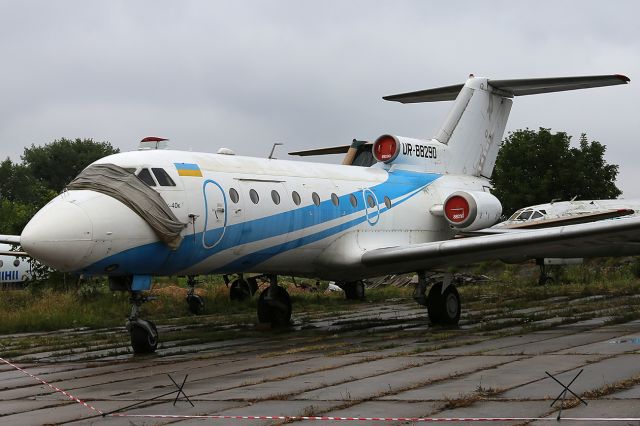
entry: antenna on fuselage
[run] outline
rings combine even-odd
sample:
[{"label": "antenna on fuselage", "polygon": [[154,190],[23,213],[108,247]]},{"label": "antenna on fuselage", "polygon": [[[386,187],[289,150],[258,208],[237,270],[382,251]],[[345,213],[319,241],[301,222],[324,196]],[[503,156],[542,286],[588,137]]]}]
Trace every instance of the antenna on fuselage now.
[{"label": "antenna on fuselage", "polygon": [[283,143],[275,142],[272,147],[271,151],[268,157],[268,159],[277,159],[273,157],[274,152],[276,147],[280,145],[283,145]]}]

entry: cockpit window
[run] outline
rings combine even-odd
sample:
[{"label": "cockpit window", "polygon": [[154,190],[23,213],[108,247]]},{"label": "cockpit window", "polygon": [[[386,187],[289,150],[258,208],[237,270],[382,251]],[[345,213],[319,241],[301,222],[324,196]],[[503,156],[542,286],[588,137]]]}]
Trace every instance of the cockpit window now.
[{"label": "cockpit window", "polygon": [[531,217],[532,213],[532,211],[530,210],[526,210],[520,214],[517,218],[517,220],[527,220]]},{"label": "cockpit window", "polygon": [[152,168],[152,170],[160,186],[176,186],[174,182],[165,170],[161,168]]},{"label": "cockpit window", "polygon": [[543,214],[541,212],[537,211],[535,211],[532,216],[531,218],[534,219],[542,218],[543,216]]},{"label": "cockpit window", "polygon": [[135,174],[136,168],[125,168],[123,169],[132,174]]},{"label": "cockpit window", "polygon": [[147,168],[142,168],[144,169],[141,169],[137,176],[140,179],[149,186],[156,186],[156,184],[151,174]]}]

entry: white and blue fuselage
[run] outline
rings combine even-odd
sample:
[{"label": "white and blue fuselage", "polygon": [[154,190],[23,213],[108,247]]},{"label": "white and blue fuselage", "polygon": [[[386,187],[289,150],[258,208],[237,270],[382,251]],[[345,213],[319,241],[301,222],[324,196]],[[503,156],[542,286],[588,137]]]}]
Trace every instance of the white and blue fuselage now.
[{"label": "white and blue fuselage", "polygon": [[[45,250],[50,264],[56,268],[91,275],[192,275],[214,273],[254,272],[318,277],[337,280],[358,279],[369,275],[359,262],[363,253],[372,249],[449,239],[454,233],[441,216],[430,213],[432,206],[440,204],[455,188],[481,192],[488,184],[485,179],[378,167],[360,167],[298,162],[227,155],[164,150],[119,153],[102,159],[97,163],[111,163],[139,174],[142,169],[164,169],[175,185],[163,186],[154,178],[154,186],[178,219],[186,225],[182,232],[183,240],[176,250],[162,243],[144,220],[118,200],[91,190],[70,190],[61,194],[38,213],[22,234],[22,244],[30,246],[30,235],[37,235],[38,243],[29,247],[34,256]],[[53,260],[50,252],[54,250],[61,254]],[[57,217],[65,217],[65,223],[56,222]]]}]

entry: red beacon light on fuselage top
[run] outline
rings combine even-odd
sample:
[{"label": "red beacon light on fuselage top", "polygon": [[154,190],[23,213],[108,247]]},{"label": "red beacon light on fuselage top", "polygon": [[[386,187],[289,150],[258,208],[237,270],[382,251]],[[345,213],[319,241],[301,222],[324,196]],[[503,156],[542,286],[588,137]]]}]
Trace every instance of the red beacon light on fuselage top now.
[{"label": "red beacon light on fuselage top", "polygon": [[138,150],[149,150],[166,149],[168,144],[166,142],[170,139],[160,137],[152,136],[148,136],[141,140],[139,145]]}]

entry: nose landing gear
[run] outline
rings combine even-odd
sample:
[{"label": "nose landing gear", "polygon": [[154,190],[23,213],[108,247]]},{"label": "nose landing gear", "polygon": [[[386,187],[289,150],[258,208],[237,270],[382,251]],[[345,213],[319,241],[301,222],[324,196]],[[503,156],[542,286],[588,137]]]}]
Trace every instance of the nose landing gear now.
[{"label": "nose landing gear", "polygon": [[132,304],[131,312],[126,324],[126,327],[130,334],[132,347],[135,354],[146,354],[155,352],[158,342],[158,334],[156,326],[152,321],[144,320],[139,317],[140,309],[141,305],[146,302],[155,299],[143,296],[140,291],[132,291],[130,300]]}]

